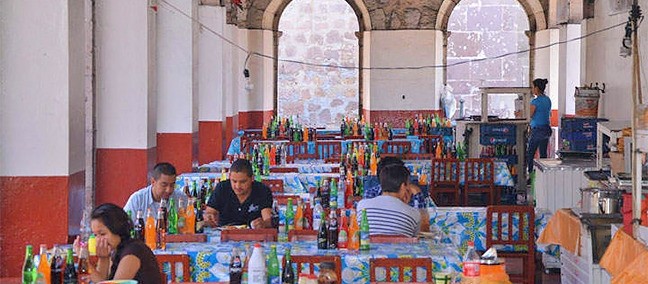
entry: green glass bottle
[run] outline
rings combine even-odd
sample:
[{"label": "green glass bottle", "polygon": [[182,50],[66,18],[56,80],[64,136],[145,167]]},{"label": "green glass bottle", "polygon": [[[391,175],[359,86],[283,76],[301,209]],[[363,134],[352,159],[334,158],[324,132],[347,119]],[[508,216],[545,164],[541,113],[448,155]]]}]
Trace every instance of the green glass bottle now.
[{"label": "green glass bottle", "polygon": [[63,284],[74,284],[78,283],[78,277],[77,272],[75,268],[72,248],[68,248],[67,251],[66,265],[63,276]]},{"label": "green glass bottle", "polygon": [[169,198],[169,207],[170,207],[167,221],[168,223],[167,233],[170,234],[177,234],[178,232],[178,211],[173,198]]},{"label": "green glass bottle", "polygon": [[27,245],[26,248],[25,258],[23,266],[23,278],[22,283],[25,284],[29,284],[36,283],[37,275],[37,271],[36,266],[33,260],[33,248],[31,245]]},{"label": "green glass bottle", "polygon": [[279,261],[278,261],[276,245],[271,245],[271,251],[268,259],[267,266],[268,283],[271,284],[280,284],[280,274]]},{"label": "green glass bottle", "polygon": [[331,186],[330,190],[329,207],[333,210],[337,209],[338,205],[338,190],[337,181],[334,177],[331,181]]},{"label": "green glass bottle", "polygon": [[295,219],[295,213],[293,209],[293,205],[292,198],[288,198],[287,203],[287,205],[285,215],[286,228],[286,232],[288,232],[291,230],[295,229],[295,222],[294,217]]},{"label": "green glass bottle", "polygon": [[367,217],[366,209],[362,209],[362,213],[360,227],[360,250],[369,250],[370,248],[369,235],[369,225]]}]

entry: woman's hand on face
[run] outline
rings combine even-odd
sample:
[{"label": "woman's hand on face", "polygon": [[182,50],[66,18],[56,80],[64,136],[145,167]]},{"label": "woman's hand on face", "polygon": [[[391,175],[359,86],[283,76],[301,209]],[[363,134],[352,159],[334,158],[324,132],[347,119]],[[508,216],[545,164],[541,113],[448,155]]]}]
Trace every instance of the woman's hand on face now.
[{"label": "woman's hand on face", "polygon": [[104,258],[109,257],[112,250],[112,248],[108,243],[108,242],[107,238],[98,238],[97,240],[96,253],[97,257]]}]

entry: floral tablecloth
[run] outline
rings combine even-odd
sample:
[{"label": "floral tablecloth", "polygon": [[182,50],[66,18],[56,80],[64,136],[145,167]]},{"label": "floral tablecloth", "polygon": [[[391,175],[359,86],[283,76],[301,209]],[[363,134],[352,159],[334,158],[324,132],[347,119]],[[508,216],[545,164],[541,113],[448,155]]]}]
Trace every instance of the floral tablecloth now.
[{"label": "floral tablecloth", "polygon": [[[310,242],[300,242],[282,243],[266,242],[262,244],[267,254],[271,244],[276,244],[280,263],[286,248],[290,246],[292,255],[340,255],[342,264],[342,283],[369,283],[369,259],[374,258],[403,258],[430,257],[433,262],[433,271],[447,270],[458,273],[460,269],[461,255],[449,244],[434,244],[425,240],[415,244],[372,244],[369,251],[321,250],[317,249],[316,241]],[[236,247],[245,252],[246,246],[252,246],[251,242],[225,242],[223,243],[176,243],[168,244],[166,251],[155,251],[156,254],[177,254],[188,253],[191,263],[191,277],[193,281],[201,282],[214,281],[229,281],[229,266],[232,249]],[[315,268],[317,274],[318,267]]]}]

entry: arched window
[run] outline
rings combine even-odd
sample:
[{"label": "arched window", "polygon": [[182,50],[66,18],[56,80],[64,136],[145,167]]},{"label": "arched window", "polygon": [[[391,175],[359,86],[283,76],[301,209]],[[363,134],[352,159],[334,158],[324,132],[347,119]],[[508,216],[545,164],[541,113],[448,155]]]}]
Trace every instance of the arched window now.
[{"label": "arched window", "polygon": [[[447,29],[449,33],[447,49],[447,61],[448,65],[471,60],[479,60],[447,68],[447,84],[451,87],[457,101],[464,99],[465,115],[481,114],[481,98],[477,88],[484,87],[529,87],[529,76],[530,56],[528,51],[499,58],[499,56],[529,49],[529,40],[525,32],[529,30],[529,20],[527,15],[520,4],[515,0],[486,1],[482,0],[461,0],[454,8],[449,18]],[[514,95],[491,96],[489,108],[490,113],[504,117],[513,117],[514,107]]]},{"label": "arched window", "polygon": [[359,31],[358,19],[350,5],[343,0],[293,0],[283,11],[278,25],[281,35],[278,40],[277,91],[277,113],[282,116],[297,116],[306,126],[337,127],[344,116],[359,116],[359,70],[353,69],[327,68],[285,61],[286,60],[328,65],[351,66],[359,66],[359,44],[355,33]]}]

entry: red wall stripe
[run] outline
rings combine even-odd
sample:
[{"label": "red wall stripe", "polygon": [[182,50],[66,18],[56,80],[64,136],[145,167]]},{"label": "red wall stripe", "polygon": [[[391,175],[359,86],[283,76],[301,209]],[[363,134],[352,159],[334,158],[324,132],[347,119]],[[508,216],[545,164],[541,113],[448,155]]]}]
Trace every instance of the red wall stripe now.
[{"label": "red wall stripe", "polygon": [[68,228],[68,212],[69,204],[68,197],[71,185],[76,187],[79,180],[84,181],[84,171],[69,176],[25,177],[0,177],[0,277],[16,277],[21,275],[21,268],[24,261],[25,245],[30,244],[34,247],[34,251],[38,251],[39,244],[45,244],[51,248],[53,244],[67,244]]},{"label": "red wall stripe", "polygon": [[174,165],[178,173],[191,172],[192,170],[193,154],[193,133],[157,133],[157,162],[168,162]]},{"label": "red wall stripe", "polygon": [[152,164],[156,161],[155,157],[156,147],[149,149],[97,149],[96,164],[96,192],[95,196],[96,204],[100,204],[109,202],[121,206],[125,205],[128,198],[132,193],[144,187],[148,184],[148,172],[152,168]]},{"label": "red wall stripe", "polygon": [[223,121],[199,121],[199,129],[198,136],[199,134],[198,151],[198,162],[202,165],[217,160],[223,160],[223,142],[224,137],[223,134]]}]

